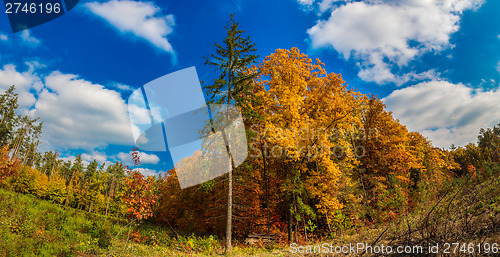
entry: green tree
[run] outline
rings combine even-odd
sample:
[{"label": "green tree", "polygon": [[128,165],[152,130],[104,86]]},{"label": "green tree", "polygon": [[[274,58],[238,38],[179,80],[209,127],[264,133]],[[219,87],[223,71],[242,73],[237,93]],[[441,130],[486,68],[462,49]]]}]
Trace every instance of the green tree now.
[{"label": "green tree", "polygon": [[88,197],[88,193],[93,180],[96,173],[97,173],[97,169],[99,165],[95,159],[93,162],[88,165],[83,173],[82,179],[81,181],[81,185],[80,185],[83,190],[83,194],[82,198],[77,207],[77,209],[82,209],[91,201]]},{"label": "green tree", "polygon": [[[230,15],[230,19],[226,27],[227,35],[222,45],[215,43],[216,52],[208,57],[205,57],[206,61],[206,65],[214,66],[219,75],[212,85],[206,86],[205,89],[208,99],[208,104],[235,104],[243,109],[248,105],[248,96],[251,92],[252,80],[255,75],[248,71],[250,65],[254,64],[257,58],[255,44],[251,42],[250,37],[245,37],[243,30],[239,29],[239,24],[234,21],[233,15]],[[231,253],[232,226],[233,204],[233,171],[235,167],[232,155],[230,151],[226,135],[222,133],[231,164],[231,169],[228,174],[227,214],[226,223],[226,251]],[[227,123],[227,115],[224,116]]]},{"label": "green tree", "polygon": [[11,86],[8,90],[6,90],[4,94],[0,95],[0,145],[2,146],[9,143],[12,137],[14,132],[14,128],[18,125],[18,118],[14,111],[19,107],[18,102],[17,104],[18,97],[15,92],[14,94],[15,86]]},{"label": "green tree", "polygon": [[106,194],[107,196],[106,206],[105,211],[105,215],[108,215],[108,211],[110,204],[111,199],[114,198],[118,187],[120,183],[125,176],[123,164],[120,162],[116,162],[116,163],[108,167],[107,171],[109,175],[107,182],[108,189]]},{"label": "green tree", "polygon": [[68,207],[69,197],[73,188],[74,182],[80,174],[83,169],[81,154],[79,154],[73,163],[73,165],[70,170],[70,174],[71,174],[68,181],[67,182],[67,193],[65,201],[65,207]]},{"label": "green tree", "polygon": [[478,138],[478,146],[484,150],[487,154],[491,161],[496,162],[500,162],[500,124],[496,124],[493,128],[481,129]]}]

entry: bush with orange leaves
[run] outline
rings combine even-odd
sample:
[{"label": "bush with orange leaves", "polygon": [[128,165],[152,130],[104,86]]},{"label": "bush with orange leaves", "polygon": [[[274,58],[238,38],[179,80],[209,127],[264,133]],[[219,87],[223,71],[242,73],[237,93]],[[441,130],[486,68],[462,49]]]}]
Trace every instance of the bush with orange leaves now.
[{"label": "bush with orange leaves", "polygon": [[20,169],[20,164],[18,160],[11,160],[8,155],[9,151],[8,147],[4,146],[0,151],[0,184],[3,184],[6,179],[11,176],[18,170]]},{"label": "bush with orange leaves", "polygon": [[151,177],[145,178],[142,174],[137,171],[133,171],[126,167],[127,172],[129,176],[125,178],[126,187],[126,191],[124,197],[124,202],[128,208],[127,210],[129,218],[139,220],[146,219],[153,216],[154,212],[154,206],[156,205],[158,198],[156,187],[155,178]]}]

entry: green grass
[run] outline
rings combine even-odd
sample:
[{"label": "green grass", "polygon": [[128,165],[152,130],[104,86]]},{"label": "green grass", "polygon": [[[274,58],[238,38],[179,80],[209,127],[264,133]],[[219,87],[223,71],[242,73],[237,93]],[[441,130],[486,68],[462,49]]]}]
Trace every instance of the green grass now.
[{"label": "green grass", "polygon": [[[171,230],[151,223],[133,224],[126,220],[113,218],[65,207],[48,201],[40,200],[33,196],[0,189],[0,256],[121,256],[210,256],[223,255],[224,250],[221,241],[215,236],[177,235]],[[240,245],[235,245],[234,250],[234,256],[281,256],[280,247],[274,248],[263,248]]]},{"label": "green grass", "polygon": [[0,189],[0,256],[166,256],[190,254],[212,255],[220,251],[220,245],[218,239],[214,237],[181,236],[177,238],[173,237],[171,231],[161,227],[145,223],[138,225],[131,224],[124,220],[120,220],[60,206],[50,202],[37,199],[33,196],[20,194]]},{"label": "green grass", "polygon": [[106,219],[90,214],[72,209],[65,209],[55,204],[37,199],[33,196],[20,194],[0,189],[0,255],[7,256],[73,256],[77,253],[85,253],[100,254],[110,247],[110,235],[116,232],[122,226],[119,222]]}]

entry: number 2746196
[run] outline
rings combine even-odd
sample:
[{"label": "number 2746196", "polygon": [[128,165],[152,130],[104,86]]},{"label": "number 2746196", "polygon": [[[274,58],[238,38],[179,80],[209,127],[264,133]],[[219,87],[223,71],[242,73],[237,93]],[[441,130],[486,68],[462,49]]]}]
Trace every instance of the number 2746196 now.
[{"label": "number 2746196", "polygon": [[25,13],[26,14],[30,13],[31,14],[39,14],[48,13],[46,14],[55,13],[60,13],[62,8],[60,3],[19,3],[13,2],[15,3],[6,3],[5,5],[6,13],[9,14]]}]

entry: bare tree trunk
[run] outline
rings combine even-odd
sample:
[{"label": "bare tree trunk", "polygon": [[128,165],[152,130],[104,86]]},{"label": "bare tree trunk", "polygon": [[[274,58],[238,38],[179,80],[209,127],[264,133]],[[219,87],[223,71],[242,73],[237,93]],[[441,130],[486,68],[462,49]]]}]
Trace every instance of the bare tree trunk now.
[{"label": "bare tree trunk", "polygon": [[106,207],[105,213],[106,217],[108,215],[108,211],[110,200],[114,193],[115,181],[115,177],[113,176],[109,191],[108,196]]},{"label": "bare tree trunk", "polygon": [[305,219],[305,215],[303,215],[303,223],[304,233],[306,243],[308,241],[307,232]]},{"label": "bare tree trunk", "polygon": [[228,153],[230,164],[231,165],[230,169],[228,173],[228,194],[227,201],[226,234],[226,252],[231,253],[232,249],[232,244],[231,246],[232,238],[232,220],[233,198],[233,171],[235,167],[232,155],[230,150],[228,141],[226,137],[225,133],[222,133],[223,138],[226,146],[226,150]]},{"label": "bare tree trunk", "polygon": [[74,175],[75,171],[73,171],[68,185],[67,194],[65,201],[65,207],[69,206],[68,205],[69,197],[71,191],[71,187],[74,177]]},{"label": "bare tree trunk", "polygon": [[23,161],[21,167],[23,167],[26,163],[26,161],[28,157],[31,152],[32,148],[31,150],[31,146],[28,150],[28,151],[25,155],[23,159]]},{"label": "bare tree trunk", "polygon": [[326,212],[326,216],[328,228],[330,233],[332,233],[332,231],[329,219],[328,214],[328,212]]},{"label": "bare tree trunk", "polygon": [[293,241],[293,229],[292,225],[293,221],[292,216],[291,204],[289,204],[288,222],[288,241],[291,242]]},{"label": "bare tree trunk", "polygon": [[[229,142],[226,135],[223,130],[222,134],[223,138],[229,158],[230,165],[230,169],[228,173],[228,187],[227,208],[226,231],[226,251],[230,256],[232,253],[232,228],[233,192],[233,171],[235,170],[235,166],[233,158],[231,151],[229,147]],[[231,102],[230,102],[232,79],[230,74],[229,79],[228,88],[226,114],[225,116],[226,126],[229,121],[228,117],[230,114],[229,109]]]},{"label": "bare tree trunk", "polygon": [[[298,242],[298,220],[295,224],[295,242]],[[296,196],[294,192],[293,196],[294,202],[294,210],[295,214],[297,214],[296,203]]]},{"label": "bare tree trunk", "polygon": [[[89,188],[90,188],[91,180],[89,183],[87,180],[87,185],[86,185],[84,194],[83,199],[83,201],[86,201]],[[82,210],[84,209],[85,203],[82,203],[82,200],[77,207],[77,209],[81,209]]]},{"label": "bare tree trunk", "polygon": [[261,151],[263,159],[263,164],[265,180],[265,184],[266,202],[267,222],[267,235],[269,239],[270,237],[270,216],[269,197],[269,179],[267,171],[267,165],[265,153],[261,141]]},{"label": "bare tree trunk", "polygon": [[21,137],[20,137],[18,142],[15,142],[15,144],[13,150],[12,157],[11,157],[13,160],[18,158],[18,154],[22,145],[22,143],[30,126],[28,125],[30,124],[23,124],[22,133]]},{"label": "bare tree trunk", "polygon": [[233,203],[232,202],[233,198],[232,189],[232,170],[230,170],[228,174],[228,190],[227,205],[227,209],[226,230],[226,252],[231,252],[232,248],[231,242],[232,240],[232,207]]}]

